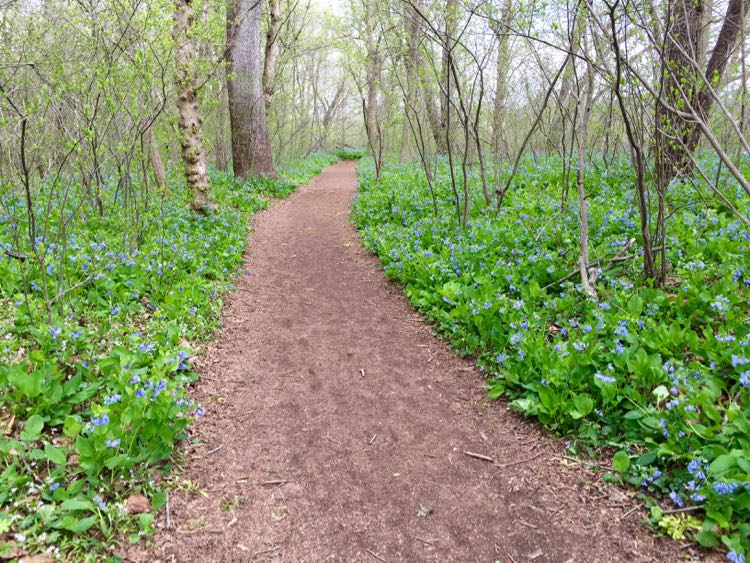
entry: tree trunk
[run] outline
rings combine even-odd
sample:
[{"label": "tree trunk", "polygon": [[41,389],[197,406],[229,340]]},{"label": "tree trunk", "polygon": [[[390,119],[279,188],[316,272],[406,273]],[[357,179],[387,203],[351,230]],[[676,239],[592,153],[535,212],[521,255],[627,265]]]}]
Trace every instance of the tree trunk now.
[{"label": "tree trunk", "polygon": [[276,61],[279,51],[279,46],[278,37],[281,25],[281,5],[280,0],[269,0],[269,22],[266,34],[265,55],[263,69],[262,81],[265,99],[265,107],[268,112],[275,89]]},{"label": "tree trunk", "polygon": [[[691,106],[705,123],[715,100],[695,68],[702,55],[705,1],[683,0],[674,0],[669,4],[665,29],[669,34],[665,41],[662,63],[662,95],[666,103],[672,107],[683,108],[687,105]],[[690,155],[697,147],[700,136],[700,129],[696,122],[685,122],[661,104],[656,103],[656,130],[654,138],[655,160],[655,181],[658,189],[665,189],[678,173],[691,171],[692,166]],[[750,6],[750,0],[729,0],[725,17],[717,39],[705,69],[705,76],[715,89],[720,83],[728,63],[741,35],[742,24]]]},{"label": "tree trunk", "polygon": [[450,105],[451,99],[450,95],[452,90],[451,61],[456,40],[456,36],[459,18],[458,0],[446,0],[445,17],[445,31],[442,40],[441,81],[440,126],[440,132],[438,138],[438,152],[443,153],[447,152],[447,137],[450,133]]},{"label": "tree trunk", "polygon": [[[701,51],[705,42],[704,35],[706,1],[700,0],[674,0],[667,5],[661,75],[660,94],[665,103],[657,103],[655,113],[654,154],[654,182],[658,197],[658,207],[656,229],[656,238],[660,243],[660,266],[656,279],[657,285],[664,281],[667,273],[666,250],[666,197],[669,185],[679,173],[689,174],[693,167],[692,155],[698,145],[701,133],[697,120],[687,121],[665,107],[686,108],[695,112],[699,120],[706,122],[715,99],[700,74],[704,71],[698,66],[700,60],[705,58]],[[724,21],[710,58],[706,65],[704,77],[716,89],[719,84],[740,36],[741,27],[750,5],[750,0],[730,0]]]},{"label": "tree trunk", "polygon": [[363,108],[365,120],[365,127],[369,145],[375,161],[376,173],[376,179],[379,179],[382,162],[383,142],[379,118],[378,83],[381,68],[380,53],[375,28],[374,17],[368,4],[367,6],[365,26],[367,55],[366,70],[367,93]]},{"label": "tree trunk", "polygon": [[210,185],[201,133],[201,123],[195,86],[195,60],[197,53],[197,47],[190,33],[194,18],[191,0],[175,0],[174,24],[173,35],[176,45],[175,59],[176,63],[175,82],[177,93],[178,125],[181,136],[182,157],[188,186],[191,191],[191,209],[200,212],[209,211],[213,206],[210,195]]},{"label": "tree trunk", "polygon": [[497,60],[495,94],[493,110],[492,141],[492,150],[495,155],[507,153],[507,145],[505,141],[503,129],[507,96],[507,85],[508,67],[510,59],[510,47],[509,43],[510,35],[508,28],[512,19],[512,7],[511,0],[504,0],[500,21],[493,22],[492,28],[497,40]]},{"label": "tree trunk", "polygon": [[577,192],[579,208],[580,227],[579,238],[579,268],[583,287],[588,296],[594,299],[596,298],[596,292],[593,285],[595,278],[591,278],[588,273],[589,261],[589,208],[585,185],[585,175],[586,151],[590,117],[593,103],[594,85],[594,73],[593,66],[588,55],[588,49],[584,46],[584,53],[587,61],[585,77],[585,97],[581,87],[581,81],[576,75],[577,93],[577,102],[576,115],[578,123],[573,125],[578,129],[575,133],[578,152],[577,185]]},{"label": "tree trunk", "polygon": [[279,177],[273,163],[266,113],[265,98],[261,77],[261,21],[262,3],[257,0],[234,0],[227,9],[227,48],[228,74],[233,77],[227,84],[231,131],[234,176],[244,178],[257,174],[275,178]]},{"label": "tree trunk", "polygon": [[157,143],[153,134],[153,124],[144,133],[144,138],[147,148],[149,161],[152,169],[156,185],[162,191],[167,191],[167,178]]},{"label": "tree trunk", "polygon": [[[414,6],[410,6],[408,13],[408,49],[406,61],[406,81],[407,90],[404,111],[415,110],[418,104],[416,99],[417,87],[417,75],[419,60],[419,48],[420,29],[419,16],[417,12],[420,2],[416,0]],[[400,158],[402,163],[408,161],[410,157],[410,145],[411,129],[409,124],[409,120],[405,115],[401,135]]]}]

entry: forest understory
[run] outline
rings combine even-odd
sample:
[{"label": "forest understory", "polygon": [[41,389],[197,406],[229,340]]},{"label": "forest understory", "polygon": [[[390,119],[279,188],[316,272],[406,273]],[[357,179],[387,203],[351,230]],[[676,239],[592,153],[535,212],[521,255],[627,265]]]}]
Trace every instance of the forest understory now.
[{"label": "forest understory", "polygon": [[719,560],[745,563],[750,546],[750,171],[747,16],[750,0],[85,0],[0,0],[0,559],[14,561],[163,559],[250,560],[486,560],[490,561]]}]

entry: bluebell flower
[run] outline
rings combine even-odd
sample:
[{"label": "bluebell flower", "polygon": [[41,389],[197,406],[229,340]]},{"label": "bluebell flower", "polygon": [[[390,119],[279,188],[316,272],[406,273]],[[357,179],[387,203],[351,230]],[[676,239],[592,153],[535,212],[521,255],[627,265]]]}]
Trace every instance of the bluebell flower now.
[{"label": "bluebell flower", "polygon": [[523,333],[519,332],[512,335],[510,339],[509,338],[509,343],[512,345],[516,345],[526,337]]},{"label": "bluebell flower", "polygon": [[62,333],[62,329],[57,328],[53,328],[51,329],[50,330],[50,335],[53,339],[57,339],[60,335]]},{"label": "bluebell flower", "polygon": [[104,404],[107,405],[111,405],[116,403],[120,401],[121,397],[121,395],[119,394],[115,394],[110,396],[106,396],[104,399]]},{"label": "bluebell flower", "polygon": [[106,413],[99,417],[92,417],[91,422],[96,426],[101,426],[105,425],[109,423],[109,418],[107,414]]},{"label": "bluebell flower", "polygon": [[49,491],[51,492],[53,492],[56,490],[61,486],[59,482],[54,482],[56,483],[52,483],[49,487]]},{"label": "bluebell flower", "polygon": [[671,493],[670,491],[669,497],[677,508],[682,508],[684,507],[684,502],[680,496],[677,492],[672,491]]},{"label": "bluebell flower", "polygon": [[745,563],[746,560],[744,555],[734,550],[733,550],[727,553],[727,560],[732,562],[735,563]]},{"label": "bluebell flower", "polygon": [[616,378],[608,375],[605,375],[597,371],[595,375],[596,379],[605,383],[614,383],[616,382]]},{"label": "bluebell flower", "polygon": [[501,353],[497,353],[495,357],[499,365],[502,365],[509,357],[507,354]]},{"label": "bluebell flower", "polygon": [[714,491],[721,495],[732,494],[737,490],[738,486],[736,483],[717,482],[713,484]]},{"label": "bluebell flower", "polygon": [[696,478],[702,480],[706,480],[705,467],[706,467],[704,458],[699,458],[691,460],[688,464],[687,467],[688,472]]},{"label": "bluebell flower", "polygon": [[115,448],[119,446],[121,442],[119,438],[114,438],[116,439],[110,439],[106,440],[105,444],[107,448]]},{"label": "bluebell flower", "polygon": [[155,344],[151,343],[144,343],[139,345],[139,350],[143,352],[149,352],[155,349]]},{"label": "bluebell flower", "polygon": [[106,504],[103,500],[99,495],[95,495],[93,499],[94,503],[102,510],[106,510]]},{"label": "bluebell flower", "polygon": [[111,316],[115,316],[119,314],[121,310],[122,309],[118,306],[115,306],[111,311]]}]

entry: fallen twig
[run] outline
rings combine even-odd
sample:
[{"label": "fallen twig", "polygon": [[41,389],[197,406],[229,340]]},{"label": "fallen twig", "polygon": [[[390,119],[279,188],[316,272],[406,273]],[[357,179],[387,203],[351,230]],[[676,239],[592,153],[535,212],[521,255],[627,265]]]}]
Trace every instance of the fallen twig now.
[{"label": "fallen twig", "polygon": [[433,545],[434,547],[434,542],[432,541],[427,540],[417,536],[414,538],[421,542],[432,547]]},{"label": "fallen twig", "polygon": [[265,481],[258,484],[261,486],[277,486],[285,484],[289,482],[288,480],[268,480],[270,481]]},{"label": "fallen twig", "polygon": [[624,520],[628,518],[631,515],[644,506],[644,503],[640,503],[623,514],[620,518],[620,520]]},{"label": "fallen twig", "polygon": [[674,514],[678,513],[689,512],[704,509],[704,505],[697,505],[693,506],[671,509],[661,511],[664,514]]},{"label": "fallen twig", "polygon": [[366,551],[372,556],[380,561],[384,563],[386,563],[386,560],[384,559],[376,553],[368,548],[366,548]]},{"label": "fallen twig", "polygon": [[495,462],[493,458],[484,455],[469,451],[463,451],[463,454],[470,457],[489,462],[494,464]]},{"label": "fallen twig", "polygon": [[610,471],[616,471],[614,468],[608,465],[600,463],[593,463],[587,462],[573,457],[562,455],[562,459],[574,462],[585,466],[591,469],[598,469],[596,468],[604,469]]},{"label": "fallen twig", "polygon": [[531,457],[521,460],[502,465],[498,465],[499,468],[505,468],[513,466],[527,463],[536,459],[544,455],[544,451],[539,453]]},{"label": "fallen twig", "polygon": [[276,546],[271,548],[254,553],[253,557],[257,557],[266,554],[272,553],[280,550],[281,548],[278,546]]}]

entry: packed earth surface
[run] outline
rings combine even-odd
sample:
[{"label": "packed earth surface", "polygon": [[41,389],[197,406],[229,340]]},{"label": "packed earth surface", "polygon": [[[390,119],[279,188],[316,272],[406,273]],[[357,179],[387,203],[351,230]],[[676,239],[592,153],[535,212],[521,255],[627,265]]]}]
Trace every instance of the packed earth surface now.
[{"label": "packed earth surface", "polygon": [[182,482],[158,517],[160,527],[151,552],[131,551],[128,559],[156,561],[678,561],[688,556],[685,545],[654,536],[643,523],[643,513],[623,490],[603,482],[601,472],[567,457],[564,443],[507,409],[503,402],[488,402],[480,373],[469,361],[459,358],[408,305],[400,287],[385,278],[376,258],[364,251],[348,218],[356,188],[355,165],[347,161],[331,167],[287,200],[258,215],[251,234],[246,269],[226,304],[221,329],[197,366],[202,378],[194,397],[206,406],[207,415],[194,425]]}]

